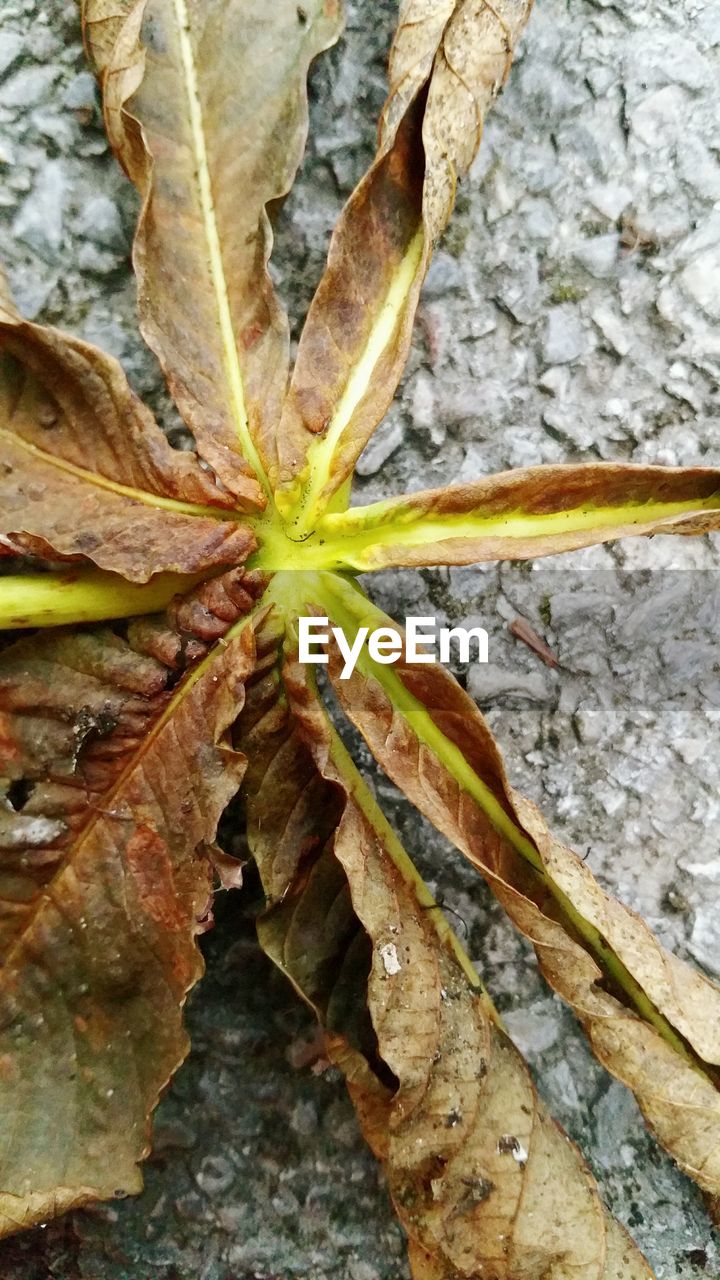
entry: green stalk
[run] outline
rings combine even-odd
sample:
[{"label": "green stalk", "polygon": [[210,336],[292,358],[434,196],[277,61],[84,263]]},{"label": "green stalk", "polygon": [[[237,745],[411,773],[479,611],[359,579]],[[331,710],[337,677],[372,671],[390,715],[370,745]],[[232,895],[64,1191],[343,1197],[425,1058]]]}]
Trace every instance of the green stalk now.
[{"label": "green stalk", "polygon": [[113,573],[96,570],[77,570],[68,572],[0,577],[0,630],[43,627],[93,622],[162,611],[176,594],[186,591],[199,580],[196,576],[173,574],[159,574],[146,584],[134,584]]}]

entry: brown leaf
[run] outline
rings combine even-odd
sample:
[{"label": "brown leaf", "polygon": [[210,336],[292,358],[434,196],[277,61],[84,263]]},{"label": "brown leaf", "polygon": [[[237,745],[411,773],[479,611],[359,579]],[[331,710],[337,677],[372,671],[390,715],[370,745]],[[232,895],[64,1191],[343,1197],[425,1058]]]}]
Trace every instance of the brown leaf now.
[{"label": "brown leaf", "polygon": [[326,515],[316,532],[324,547],[331,548],[341,566],[363,571],[398,566],[460,565],[498,560],[532,559],[632,535],[663,533],[701,534],[720,527],[720,470],[711,468],[681,468],[607,463],[602,464],[542,466],[505,472],[470,483],[420,492]]},{"label": "brown leaf", "polygon": [[[213,840],[220,814],[240,783],[245,761],[224,743],[225,732],[243,703],[243,682],[253,664],[253,627],[242,617],[228,631],[223,644],[209,650],[203,638],[176,632],[170,616],[131,624],[127,641],[105,628],[77,634],[59,631],[19,642],[0,658],[0,768],[5,796],[0,819],[0,1235],[91,1200],[139,1190],[139,1163],[148,1150],[149,1117],[163,1088],[188,1051],[180,1010],[203,965],[194,940],[206,917],[213,872],[202,851]],[[243,575],[230,574],[225,585],[241,613],[250,597]]]},{"label": "brown leaf", "polygon": [[295,657],[289,654],[281,693],[274,653],[280,638],[276,628],[257,639],[265,671],[249,690],[240,739],[252,762],[245,780],[250,841],[268,896],[268,909],[258,925],[262,945],[317,1012],[325,1029],[329,1057],[342,1068],[365,1135],[383,1164],[397,1212],[410,1238],[410,1256],[415,1278],[496,1276],[497,1280],[541,1280],[551,1274],[593,1280],[646,1280],[650,1273],[639,1252],[602,1208],[592,1178],[577,1152],[540,1105],[525,1064],[499,1026],[489,1000],[347,756]]},{"label": "brown leaf", "polygon": [[259,6],[251,0],[212,0],[200,5],[181,0],[84,0],[86,40],[101,75],[109,137],[118,156],[145,201],[134,248],[143,334],[164,368],[173,395],[204,456],[227,486],[248,508],[263,504],[259,480],[275,458],[274,433],[288,370],[287,320],[275,297],[266,268],[272,240],[267,208],[287,194],[302,154],[307,128],[306,78],[309,61],[336,39],[342,18],[339,0],[278,0]]},{"label": "brown leaf", "polygon": [[9,422],[1,424],[27,443],[47,452],[49,443],[55,455],[69,465],[85,470],[90,466],[108,481],[165,498],[220,508],[233,507],[232,499],[215,485],[193,454],[172,449],[149,411],[131,389],[119,362],[90,344],[56,329],[35,324],[21,317],[9,298],[0,294],[0,348],[7,356],[3,368],[3,397]]},{"label": "brown leaf", "polygon": [[256,544],[252,532],[224,510],[232,500],[215,486],[192,455],[172,449],[150,414],[131,390],[118,363],[90,345],[68,335],[23,321],[11,305],[0,300],[0,534],[8,536],[17,547],[56,559],[82,557],[138,583],[146,581],[156,572],[173,571],[192,574],[244,560]]},{"label": "brown leaf", "polygon": [[[586,864],[552,837],[537,809],[509,786],[497,747],[481,714],[450,674],[437,664],[417,665],[401,659],[391,668],[379,666],[365,653],[351,678],[340,680],[341,656],[333,652],[329,672],[339,701],[388,775],[447,838],[455,844],[483,874],[513,920],[534,945],[543,974],[577,1014],[601,1063],[632,1090],[657,1138],[704,1190],[716,1195],[720,1187],[720,989],[662,947],[642,919],[599,887]],[[396,625],[354,590],[345,587],[336,599],[335,619],[348,630],[356,600],[366,625]],[[332,615],[329,594],[322,606]]]},{"label": "brown leaf", "polygon": [[302,532],[314,528],[316,518],[352,471],[355,461],[389,405],[407,357],[414,314],[435,241],[445,227],[454,204],[456,181],[465,174],[479,146],[484,118],[508,72],[512,54],[529,15],[532,0],[438,0],[410,0],[402,6],[399,28],[390,57],[390,94],[381,119],[377,158],[349,201],[333,233],[326,270],[306,321],[280,430],[279,504]]}]

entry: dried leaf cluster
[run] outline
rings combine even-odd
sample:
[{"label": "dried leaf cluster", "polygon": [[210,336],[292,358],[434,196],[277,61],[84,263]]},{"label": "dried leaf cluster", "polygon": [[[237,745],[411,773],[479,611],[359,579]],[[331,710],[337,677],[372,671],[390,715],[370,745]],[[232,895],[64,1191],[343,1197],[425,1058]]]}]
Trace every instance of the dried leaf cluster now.
[{"label": "dried leaf cluster", "polygon": [[[197,447],[193,454],[173,450],[113,359],[74,337],[24,321],[0,287],[0,546],[10,571],[0,579],[0,624],[24,632],[0,656],[0,1228],[5,1234],[91,1200],[139,1190],[154,1104],[187,1051],[181,1007],[202,966],[195,936],[207,925],[213,883],[236,884],[240,869],[214,845],[219,817],[242,788],[249,842],[266,894],[259,941],[317,1014],[406,1230],[415,1280],[617,1280],[651,1275],[640,1253],[603,1207],[585,1162],[547,1113],[481,982],[348,756],[297,647],[296,617],[315,609],[354,636],[362,625],[388,625],[354,578],[358,570],[538,557],[627,535],[720,528],[720,470],[602,465],[533,468],[364,506],[348,505],[353,468],[401,379],[422,281],[529,14],[531,0],[402,0],[375,160],[344,209],[290,370],[288,322],[268,276],[272,210],[289,190],[305,144],[308,65],[341,31],[341,0],[204,0],[83,0],[85,41],[102,87],[108,138],[143,201],[134,250],[141,326]],[[720,990],[663,949],[640,919],[602,890],[585,864],[550,835],[538,811],[511,788],[484,718],[453,678],[437,665],[379,665],[365,649],[350,681],[338,680],[338,655],[330,649],[329,679],[341,706],[390,778],[481,872],[515,924],[532,941],[545,978],[575,1011],[599,1060],[632,1090],[657,1138],[711,1198],[720,1195]]]}]

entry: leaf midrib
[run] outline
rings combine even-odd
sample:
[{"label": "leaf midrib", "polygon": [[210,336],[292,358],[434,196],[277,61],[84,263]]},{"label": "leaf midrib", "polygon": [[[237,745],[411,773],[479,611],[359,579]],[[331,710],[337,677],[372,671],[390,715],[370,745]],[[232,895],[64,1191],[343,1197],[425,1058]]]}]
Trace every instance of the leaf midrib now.
[{"label": "leaf midrib", "polygon": [[466,513],[442,514],[413,507],[412,497],[384,500],[366,507],[350,508],[347,512],[327,514],[318,525],[318,534],[324,536],[324,546],[333,548],[350,568],[370,568],[384,549],[413,548],[448,540],[475,541],[480,538],[518,541],[581,532],[643,525],[720,509],[720,492],[707,497],[670,502],[647,501],[602,507],[586,504],[554,512],[534,513],[518,509],[495,515],[481,508]]},{"label": "leaf midrib", "polygon": [[26,440],[5,428],[0,427],[0,438],[12,445],[23,449],[36,459],[66,473],[83,482],[152,507],[180,514],[213,518],[218,521],[246,521],[247,517],[233,509],[205,506],[163,496],[122,484],[57,456]]},{"label": "leaf midrib", "polygon": [[[333,468],[357,409],[371,387],[376,368],[394,337],[403,318],[405,306],[423,261],[427,238],[422,222],[391,277],[386,293],[374,319],[362,350],[350,369],[344,387],[326,430],[311,440],[307,450],[305,471],[279,499],[288,522],[293,524],[298,534],[305,534],[315,526],[318,515],[332,495],[328,492],[333,481]],[[298,485],[303,486],[298,499]]]},{"label": "leaf midrib", "polygon": [[242,374],[238,354],[213,194],[196,63],[190,34],[191,26],[187,0],[172,0],[177,26],[184,81],[187,95],[189,121],[197,179],[197,188],[207,248],[212,286],[218,317],[224,367],[227,381],[232,413],[241,450],[251,465],[267,497],[271,496],[270,486],[250,431]]}]

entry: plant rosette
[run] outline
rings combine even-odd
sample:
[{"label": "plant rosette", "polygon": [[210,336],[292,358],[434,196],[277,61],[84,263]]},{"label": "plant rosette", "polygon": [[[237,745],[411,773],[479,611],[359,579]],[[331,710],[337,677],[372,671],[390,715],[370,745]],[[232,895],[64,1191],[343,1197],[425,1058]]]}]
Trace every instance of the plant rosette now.
[{"label": "plant rosette", "polygon": [[197,945],[215,883],[238,884],[240,866],[216,847],[217,822],[239,789],[267,904],[258,921],[260,943],[319,1017],[329,1059],[343,1070],[364,1133],[384,1168],[417,1280],[471,1278],[625,1280],[652,1274],[638,1250],[603,1207],[585,1161],[548,1114],[482,983],[344,748],[299,645],[303,619],[327,619],[326,682],[384,771],[480,872],[535,951],[544,977],[576,1013],[600,1062],[633,1091],[655,1136],[712,1200],[720,1193],[720,990],[662,948],[641,919],[602,890],[585,863],[552,837],[537,809],[511,788],[484,718],[450,673],[404,646],[391,663],[369,638],[399,627],[371,602],[357,576],[378,569],[535,558],[630,535],[703,532],[720,527],[720,470],[613,464],[535,467],[369,504],[350,505],[353,467],[392,399],[405,363],[422,282],[529,14],[530,0],[403,0],[374,161],[341,214],[291,371],[287,319],[269,279],[270,209],[288,192],[305,146],[308,64],[340,34],[340,0],[277,0],[265,7],[242,0],[84,0],[85,44],[102,86],[108,140],[143,201],[134,250],[142,334],[159,361],[197,453],[175,452],[112,358],[77,338],[24,320],[0,290],[0,543],[10,571],[0,579],[0,624],[18,632],[1,656],[2,782],[0,885],[0,1229],[7,1234],[75,1206],[139,1190],[153,1107],[188,1050],[181,1008],[202,967]]}]

